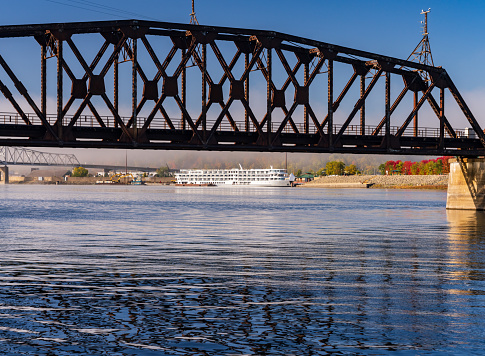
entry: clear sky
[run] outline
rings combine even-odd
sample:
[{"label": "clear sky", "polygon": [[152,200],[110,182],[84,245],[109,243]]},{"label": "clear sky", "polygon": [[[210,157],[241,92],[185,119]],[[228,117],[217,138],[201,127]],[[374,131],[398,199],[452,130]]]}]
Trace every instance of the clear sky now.
[{"label": "clear sky", "polygon": [[[405,59],[422,37],[420,21],[424,19],[421,10],[431,8],[429,19],[430,41],[435,64],[446,69],[472,109],[480,124],[485,128],[485,43],[484,36],[485,0],[466,1],[438,0],[375,1],[275,0],[249,0],[239,1],[217,0],[195,0],[197,17],[200,24],[273,30]],[[15,0],[3,5],[0,14],[1,25],[124,19],[136,18],[147,20],[188,23],[191,10],[191,0],[97,0]]]},{"label": "clear sky", "polygon": [[[436,65],[444,66],[462,91],[485,88],[485,67],[482,62],[485,52],[484,28],[485,0],[464,1],[440,0],[373,1],[261,0],[230,1],[226,0],[195,0],[197,18],[201,24],[264,29],[273,30],[402,58],[406,58],[421,38],[420,22],[423,18],[421,10],[431,8],[429,20],[430,41]],[[122,19],[134,18],[172,22],[188,23],[192,0],[90,0],[15,0],[3,5],[0,14],[0,24],[21,24]]]}]

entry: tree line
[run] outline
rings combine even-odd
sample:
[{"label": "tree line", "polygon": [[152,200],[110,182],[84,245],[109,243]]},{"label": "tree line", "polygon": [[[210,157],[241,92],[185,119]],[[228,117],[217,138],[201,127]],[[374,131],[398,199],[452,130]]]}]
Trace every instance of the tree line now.
[{"label": "tree line", "polygon": [[424,160],[419,162],[403,161],[394,161],[390,160],[379,166],[379,170],[381,174],[385,174],[420,175],[431,175],[448,174],[450,171],[450,165],[449,160],[453,157],[449,156],[445,156],[434,159]]},{"label": "tree line", "polygon": [[[389,160],[379,165],[378,172],[383,175],[390,175],[394,174],[407,175],[433,175],[448,174],[450,170],[450,165],[449,160],[453,157],[449,156],[444,156],[434,159],[423,160],[418,162],[396,160],[398,161]],[[300,177],[305,173],[310,175],[317,176],[344,175],[369,174],[373,174],[367,170],[363,172],[359,170],[355,164],[346,165],[343,161],[331,161],[326,163],[326,165],[316,171],[310,170],[304,173],[300,168],[296,171],[295,176]]]}]

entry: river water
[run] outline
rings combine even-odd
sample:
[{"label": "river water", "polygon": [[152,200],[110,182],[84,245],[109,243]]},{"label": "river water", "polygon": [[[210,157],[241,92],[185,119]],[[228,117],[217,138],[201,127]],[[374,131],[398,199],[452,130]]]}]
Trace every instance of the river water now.
[{"label": "river water", "polygon": [[7,355],[300,355],[353,354],[378,355],[391,353],[407,355],[448,354],[482,354],[485,344],[485,214],[445,210],[446,192],[439,191],[351,189],[302,189],[124,186],[47,186],[7,185],[0,188],[0,355]]}]

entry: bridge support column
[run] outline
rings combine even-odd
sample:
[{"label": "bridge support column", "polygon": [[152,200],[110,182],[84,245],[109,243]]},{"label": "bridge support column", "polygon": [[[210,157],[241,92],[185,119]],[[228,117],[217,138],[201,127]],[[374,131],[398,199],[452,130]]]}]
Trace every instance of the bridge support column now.
[{"label": "bridge support column", "polygon": [[7,184],[9,183],[9,179],[8,166],[3,166],[5,167],[0,167],[0,184]]},{"label": "bridge support column", "polygon": [[485,210],[485,158],[457,158],[450,161],[450,169],[446,209],[471,210]]}]

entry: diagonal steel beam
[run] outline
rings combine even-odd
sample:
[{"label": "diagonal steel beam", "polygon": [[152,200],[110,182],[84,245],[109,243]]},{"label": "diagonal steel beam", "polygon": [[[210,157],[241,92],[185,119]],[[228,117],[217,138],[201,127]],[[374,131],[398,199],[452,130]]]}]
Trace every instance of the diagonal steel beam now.
[{"label": "diagonal steel beam", "polygon": [[397,137],[401,137],[408,126],[425,101],[426,101],[431,92],[434,88],[434,84],[431,84],[426,91],[412,111],[407,118],[396,134]]},{"label": "diagonal steel beam", "polygon": [[148,116],[142,128],[142,130],[143,132],[147,130],[152,121],[156,114],[162,106],[163,102],[166,98],[166,97],[167,96],[162,94],[156,103],[156,104]]},{"label": "diagonal steel beam", "polygon": [[357,102],[353,109],[349,115],[349,116],[342,126],[339,132],[335,138],[335,143],[339,141],[342,136],[355,115],[360,109],[365,102],[365,100],[377,82],[383,72],[383,68],[380,68],[376,73],[371,81],[368,86],[364,94]]},{"label": "diagonal steel beam", "polygon": [[[257,63],[262,73],[266,80],[268,80],[268,73],[265,66],[260,58],[258,58]],[[289,120],[291,126],[295,133],[298,133],[298,130],[294,121],[292,117],[290,117]],[[281,90],[286,91],[287,88],[292,81],[289,75],[286,81]],[[293,77],[302,64],[299,60],[292,71]],[[266,113],[259,126],[262,130],[267,120],[267,115]],[[283,105],[281,108],[286,116],[288,112],[286,105]],[[276,87],[271,79],[270,84],[273,92],[276,88]],[[272,104],[271,111],[273,111],[275,107]]]},{"label": "diagonal steel beam", "polygon": [[317,130],[321,137],[322,137],[325,135],[323,131],[323,129],[319,124],[319,122],[313,110],[310,105],[306,105],[306,108],[308,113],[312,119],[313,122]]},{"label": "diagonal steel beam", "polygon": [[[394,102],[390,109],[390,113],[392,116],[392,114],[400,103],[409,89],[408,85],[406,85]],[[386,122],[386,117],[384,117],[375,129],[372,134],[373,136],[377,136],[379,134]]]},{"label": "diagonal steel beam", "polygon": [[323,65],[325,62],[326,58],[324,57],[318,59],[320,60],[318,61],[309,77],[306,85],[309,86],[310,86],[313,81]]},{"label": "diagonal steel beam", "polygon": [[[124,34],[119,41],[115,46],[113,52],[105,64],[102,70],[100,75],[104,78],[107,72],[116,59],[122,47],[126,41],[126,37]],[[82,56],[77,49],[77,48],[71,40],[69,44],[75,54],[78,53],[78,59],[85,70],[85,76],[90,77],[90,79],[93,75],[92,71],[97,65],[101,57],[99,56],[100,51],[93,62],[93,68],[89,67]],[[90,100],[92,96],[92,94],[88,92],[68,125],[69,129],[73,127],[84,109]],[[123,123],[119,124],[122,120],[112,104],[108,105],[109,100],[104,93],[103,99],[112,113],[116,111],[116,116],[114,113],[115,122],[121,126],[126,134],[129,135],[128,131],[126,131],[126,127]]]},{"label": "diagonal steel beam", "polygon": [[[430,93],[427,98],[428,102],[433,110],[435,114],[438,119],[440,118],[440,108],[438,104],[431,93]],[[453,138],[457,138],[457,136],[453,128],[447,119],[445,115],[443,115],[442,118],[444,122],[447,133]],[[424,95],[425,91],[423,91]]]},{"label": "diagonal steel beam", "polygon": [[215,122],[210,132],[208,137],[207,142],[211,142],[211,140],[219,127],[222,121],[222,120],[228,111],[230,107],[234,100],[231,96],[227,102],[224,106],[221,112]]},{"label": "diagonal steel beam", "polygon": [[256,62],[260,59],[260,55],[263,50],[263,46],[258,42],[258,44],[256,44],[255,50],[253,54],[251,59],[248,64],[240,79],[242,81],[246,80],[248,78],[249,74],[252,70]]},{"label": "diagonal steel beam", "polygon": [[[105,41],[103,45],[95,57],[90,66],[88,66],[84,58],[81,54],[77,47],[74,43],[70,37],[66,41],[77,59],[85,71],[82,80],[86,80],[93,76],[93,71],[96,67],[106,50],[109,46],[109,42]],[[72,127],[75,123],[87,104],[88,104],[92,111],[93,106],[90,102],[90,96],[87,102],[83,102],[80,107],[82,106],[84,108],[81,110],[77,110],[77,115],[73,116],[69,125],[67,126]],[[63,116],[65,115],[74,101],[74,97],[72,95],[68,101],[63,110]],[[103,128],[106,126],[103,121],[100,117],[95,115],[97,120]],[[62,68],[70,70],[67,64],[62,58],[64,64]],[[75,77],[72,73],[69,75],[73,81]]]},{"label": "diagonal steel beam", "polygon": [[[231,62],[228,67],[228,68],[231,73],[242,53],[239,49],[238,49]],[[227,79],[228,77],[225,72],[224,73],[220,81],[219,80],[219,85],[223,85]]]},{"label": "diagonal steel beam", "polygon": [[[231,82],[235,81],[235,79],[225,60],[216,43],[211,41],[210,45],[223,70],[224,72],[224,77],[228,77]],[[236,57],[239,52],[240,54],[240,51],[238,50],[235,57]]]},{"label": "diagonal steel beam", "polygon": [[[354,72],[337,99],[333,102],[332,106],[333,114],[337,110],[340,105],[341,102],[355,81],[358,76],[359,75],[355,72]],[[329,116],[327,114],[320,126],[322,129],[327,125]]]},{"label": "diagonal steel beam", "polygon": [[131,134],[124,123],[119,115],[119,114],[115,109],[113,105],[107,96],[104,92],[101,96],[108,108],[111,112],[114,117],[115,120],[118,124],[122,131],[126,136],[126,137],[132,141],[133,141],[133,138]]},{"label": "diagonal steel beam", "polygon": [[23,121],[28,125],[32,125],[32,124],[27,116],[23,111],[16,101],[11,93],[8,88],[4,85],[2,81],[0,79],[0,90],[8,101],[10,102],[17,112],[22,118]]},{"label": "diagonal steel beam", "polygon": [[183,105],[178,94],[177,96],[176,94],[175,99],[180,109],[183,113],[187,122],[191,128],[194,134],[199,140],[200,142],[204,143],[204,141],[200,135],[200,134],[197,129],[197,128],[194,123],[186,109]]},{"label": "diagonal steel beam", "polygon": [[188,61],[192,56],[193,58],[193,54],[197,45],[195,38],[194,38],[186,51],[185,55],[174,72],[174,76],[178,78],[183,70],[186,66]]},{"label": "diagonal steel beam", "polygon": [[[192,55],[197,65],[201,71],[202,72],[204,72],[203,63],[202,59],[201,59],[196,51],[193,51]],[[213,81],[207,70],[205,70],[205,74],[206,82],[207,83],[210,85],[214,84],[213,83]]]},{"label": "diagonal steel beam", "polygon": [[282,52],[281,49],[277,48],[275,50],[283,66],[289,77],[289,78],[295,87],[295,88],[299,86],[299,84],[295,76],[286,59],[286,58]]},{"label": "diagonal steel beam", "polygon": [[91,102],[88,102],[88,106],[95,117],[97,121],[100,126],[105,128],[106,126],[106,125],[100,116],[95,107]]},{"label": "diagonal steel beam", "polygon": [[290,118],[291,116],[294,112],[298,105],[297,101],[296,103],[295,101],[290,108],[288,112],[283,120],[280,125],[278,129],[272,138],[272,145],[274,145],[277,141]]},{"label": "diagonal steel beam", "polygon": [[241,100],[241,101],[246,110],[247,110],[249,118],[250,118],[257,131],[260,135],[263,135],[263,133],[262,129],[259,124],[248,102],[245,99]]},{"label": "diagonal steel beam", "polygon": [[174,57],[177,51],[177,46],[173,45],[162,65],[159,59],[148,40],[147,40],[146,36],[142,36],[141,39],[145,47],[151,58],[158,70],[157,74],[155,75],[154,80],[158,82],[162,77],[164,78],[168,77],[166,70],[168,66]]},{"label": "diagonal steel beam", "polygon": [[[445,77],[449,87],[449,90],[465,116],[476,133],[481,143],[485,146],[485,135],[483,131],[466,103],[460,93],[451,79],[445,71]],[[445,119],[444,115],[441,116]],[[446,126],[446,121],[445,124]]]},{"label": "diagonal steel beam", "polygon": [[3,68],[9,77],[13,82],[15,86],[19,92],[26,100],[30,106],[35,112],[48,132],[56,141],[61,142],[61,141],[57,135],[54,131],[51,125],[47,121],[45,116],[39,109],[28,93],[24,85],[20,82],[11,69],[5,61],[3,57],[0,54],[0,64]]}]

